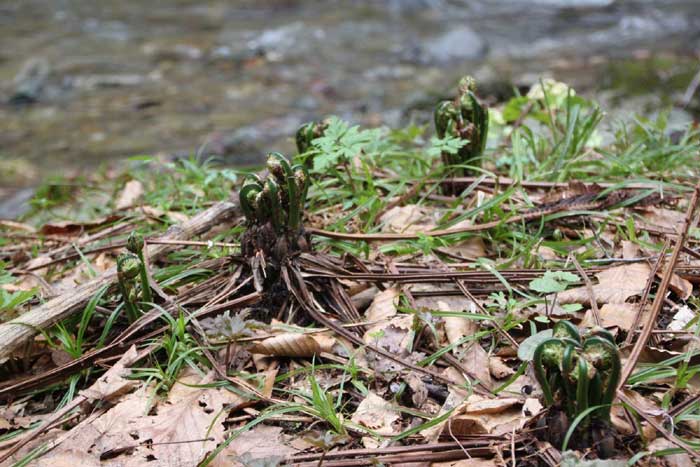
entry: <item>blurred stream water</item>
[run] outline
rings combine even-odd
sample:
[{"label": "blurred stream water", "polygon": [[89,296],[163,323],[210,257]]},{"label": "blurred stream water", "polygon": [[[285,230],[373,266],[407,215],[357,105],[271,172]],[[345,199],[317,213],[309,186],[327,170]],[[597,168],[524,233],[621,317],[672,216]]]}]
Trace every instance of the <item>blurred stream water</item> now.
[{"label": "blurred stream water", "polygon": [[18,189],[48,175],[90,169],[103,162],[140,154],[216,154],[232,165],[256,164],[267,149],[292,150],[291,136],[300,123],[332,113],[366,125],[397,125],[424,118],[435,100],[448,92],[461,74],[472,73],[479,79],[483,92],[503,98],[515,84],[530,84],[546,73],[592,91],[623,87],[629,95],[639,85],[645,94],[682,92],[695,71],[700,43],[700,3],[696,0],[375,0],[335,1],[287,0],[200,1],[186,0],[143,2],[56,0],[27,0],[0,4],[0,161],[15,161],[15,175],[0,177],[0,201],[17,195]]}]

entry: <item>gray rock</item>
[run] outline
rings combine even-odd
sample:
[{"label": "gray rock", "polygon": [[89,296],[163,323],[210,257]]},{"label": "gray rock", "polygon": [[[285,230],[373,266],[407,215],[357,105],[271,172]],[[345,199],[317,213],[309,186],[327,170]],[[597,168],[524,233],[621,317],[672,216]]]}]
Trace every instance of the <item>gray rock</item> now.
[{"label": "gray rock", "polygon": [[50,66],[47,60],[43,58],[31,58],[25,62],[21,69],[14,79],[15,90],[12,96],[10,97],[9,102],[16,105],[34,103],[39,99],[50,73]]},{"label": "gray rock", "polygon": [[15,219],[28,211],[30,207],[29,202],[34,194],[34,188],[23,188],[15,191],[7,192],[0,191],[0,219]]},{"label": "gray rock", "polygon": [[433,61],[442,62],[448,62],[460,60],[474,60],[484,58],[488,51],[487,43],[473,30],[466,26],[460,26],[450,30],[438,37],[428,40],[423,47],[424,54]]}]

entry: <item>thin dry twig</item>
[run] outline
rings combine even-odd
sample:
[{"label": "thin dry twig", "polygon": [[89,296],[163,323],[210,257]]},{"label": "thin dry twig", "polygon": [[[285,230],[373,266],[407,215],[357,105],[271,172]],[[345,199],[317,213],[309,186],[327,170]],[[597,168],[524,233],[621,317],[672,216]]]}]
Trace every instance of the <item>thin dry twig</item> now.
[{"label": "thin dry twig", "polygon": [[597,301],[592,284],[590,279],[574,255],[570,253],[569,257],[574,265],[576,269],[579,274],[583,279],[590,299],[591,305],[591,309],[594,319],[596,325],[600,327],[601,323],[600,314],[598,306]]},{"label": "thin dry twig", "polygon": [[675,243],[671,258],[666,268],[652,305],[651,311],[644,326],[642,334],[638,338],[622,370],[620,379],[619,388],[622,388],[634,369],[638,360],[652,333],[658,316],[664,304],[664,299],[672,278],[674,270],[688,234],[700,194],[700,184],[697,184],[685,216],[684,221]]}]

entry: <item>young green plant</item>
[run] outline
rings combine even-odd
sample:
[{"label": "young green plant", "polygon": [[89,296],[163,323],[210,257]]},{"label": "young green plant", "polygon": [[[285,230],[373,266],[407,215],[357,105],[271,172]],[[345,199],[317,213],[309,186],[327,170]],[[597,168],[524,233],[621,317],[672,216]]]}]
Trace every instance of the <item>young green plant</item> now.
[{"label": "young green plant", "polygon": [[592,329],[582,337],[577,327],[567,321],[559,321],[554,327],[552,337],[541,342],[535,350],[533,360],[535,375],[542,389],[546,406],[557,406],[562,407],[569,421],[574,420],[591,407],[600,407],[591,412],[580,425],[583,430],[591,420],[598,420],[604,423],[609,422],[611,406],[620,377],[620,357],[612,336],[609,332],[601,328]]},{"label": "young green plant", "polygon": [[488,133],[489,119],[488,108],[480,103],[476,95],[476,82],[472,77],[466,76],[459,81],[457,97],[453,100],[442,101],[438,104],[434,112],[434,120],[436,132],[440,139],[457,139],[467,142],[456,151],[443,151],[441,156],[445,166],[452,167],[458,175],[464,176],[475,172],[468,167],[480,166],[480,160],[484,152]]}]

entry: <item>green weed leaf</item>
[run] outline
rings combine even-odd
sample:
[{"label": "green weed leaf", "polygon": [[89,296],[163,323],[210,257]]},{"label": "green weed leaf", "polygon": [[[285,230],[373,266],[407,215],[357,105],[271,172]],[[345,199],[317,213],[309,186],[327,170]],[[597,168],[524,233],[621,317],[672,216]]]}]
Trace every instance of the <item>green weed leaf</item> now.
[{"label": "green weed leaf", "polygon": [[576,282],[580,279],[578,275],[565,271],[547,271],[542,277],[534,280],[529,283],[529,286],[531,290],[545,294],[563,292],[571,283]]}]

